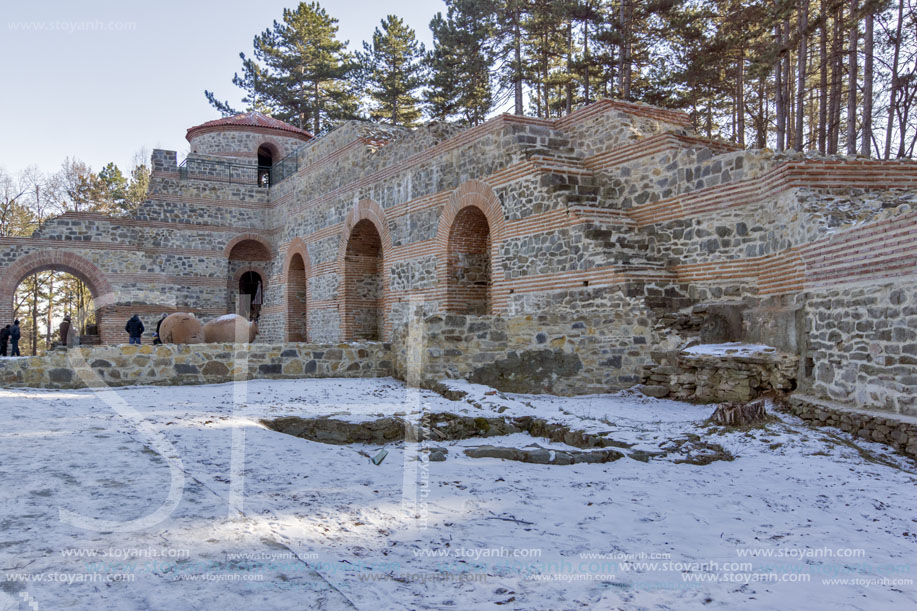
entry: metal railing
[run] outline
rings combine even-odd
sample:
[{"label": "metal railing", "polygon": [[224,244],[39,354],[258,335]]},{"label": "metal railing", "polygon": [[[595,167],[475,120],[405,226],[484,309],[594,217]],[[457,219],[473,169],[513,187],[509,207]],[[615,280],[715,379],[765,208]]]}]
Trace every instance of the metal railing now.
[{"label": "metal railing", "polygon": [[267,187],[272,183],[273,168],[248,164],[242,164],[225,161],[188,157],[179,166],[179,175],[181,179],[197,179]]},{"label": "metal railing", "polygon": [[270,184],[275,185],[287,178],[295,174],[299,168],[299,158],[300,148],[295,151],[274,164],[270,168]]},{"label": "metal railing", "polygon": [[191,157],[185,159],[179,166],[179,173],[181,180],[190,178],[269,187],[277,184],[295,174],[300,167],[304,153],[319,141],[335,130],[326,133],[307,142],[286,156],[270,166],[261,166],[235,163],[228,161],[195,158]]}]

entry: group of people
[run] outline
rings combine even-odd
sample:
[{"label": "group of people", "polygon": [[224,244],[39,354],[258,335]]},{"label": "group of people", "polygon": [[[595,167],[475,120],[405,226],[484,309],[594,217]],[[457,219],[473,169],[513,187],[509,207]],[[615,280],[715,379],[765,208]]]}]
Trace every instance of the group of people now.
[{"label": "group of people", "polygon": [[19,320],[15,320],[12,326],[8,324],[0,330],[0,357],[6,357],[8,350],[8,344],[11,344],[11,353],[9,356],[21,356],[19,348],[19,344],[21,333]]},{"label": "group of people", "polygon": [[[137,314],[134,314],[127,322],[125,326],[125,330],[128,334],[129,338],[129,344],[134,344],[138,345],[142,344],[142,336],[145,330],[144,324]],[[153,342],[154,346],[162,343],[159,333],[161,326],[167,315],[165,312],[160,317],[157,323]]]}]

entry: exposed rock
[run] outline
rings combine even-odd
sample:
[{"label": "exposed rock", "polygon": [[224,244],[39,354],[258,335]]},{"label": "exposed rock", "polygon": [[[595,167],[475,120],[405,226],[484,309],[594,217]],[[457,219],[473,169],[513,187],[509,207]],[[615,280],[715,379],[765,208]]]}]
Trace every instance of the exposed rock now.
[{"label": "exposed rock", "polygon": [[645,368],[643,383],[636,388],[648,395],[705,403],[726,402],[745,402],[753,400],[767,393],[784,394],[795,389],[799,360],[797,356],[775,350],[751,353],[737,351],[736,354],[714,354],[696,353],[677,350],[665,352],[653,352],[656,365]]},{"label": "exposed rock", "polygon": [[463,450],[466,455],[473,458],[496,458],[536,464],[567,465],[579,463],[605,463],[614,461],[622,458],[623,454],[614,450],[597,450],[588,452],[570,451],[553,451],[537,446],[519,449],[499,446],[485,445]]}]

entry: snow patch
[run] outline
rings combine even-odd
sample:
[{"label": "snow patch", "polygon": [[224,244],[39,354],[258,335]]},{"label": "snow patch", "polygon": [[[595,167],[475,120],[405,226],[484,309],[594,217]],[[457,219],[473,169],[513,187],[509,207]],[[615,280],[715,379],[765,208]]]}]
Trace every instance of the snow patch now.
[{"label": "snow patch", "polygon": [[722,357],[731,356],[752,356],[770,354],[777,354],[777,349],[770,346],[759,344],[751,344],[736,342],[719,344],[705,344],[697,345],[684,349],[683,352],[696,355],[701,355]]}]

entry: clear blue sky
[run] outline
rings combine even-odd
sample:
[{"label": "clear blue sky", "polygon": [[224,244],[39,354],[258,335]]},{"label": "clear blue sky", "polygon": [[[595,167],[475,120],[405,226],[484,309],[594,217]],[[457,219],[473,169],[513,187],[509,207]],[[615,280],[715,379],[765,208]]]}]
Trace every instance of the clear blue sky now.
[{"label": "clear blue sky", "polygon": [[[220,116],[204,99],[203,89],[214,90],[218,97],[238,103],[240,96],[230,79],[240,68],[239,51],[251,53],[252,38],[282,16],[282,8],[296,6],[295,0],[159,0],[151,3],[132,0],[1,0],[0,15],[0,166],[13,173],[33,164],[46,171],[56,171],[66,155],[82,159],[96,170],[112,160],[126,173],[134,154],[142,147],[178,150],[180,158],[188,148],[184,136],[186,128]],[[391,0],[383,3],[370,0],[331,0],[320,2],[330,15],[339,19],[340,38],[350,41],[351,48],[359,48],[386,14],[393,13],[407,20],[423,43],[430,46],[429,20],[444,6],[441,0]]]}]

